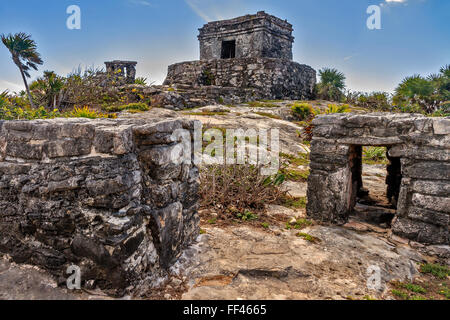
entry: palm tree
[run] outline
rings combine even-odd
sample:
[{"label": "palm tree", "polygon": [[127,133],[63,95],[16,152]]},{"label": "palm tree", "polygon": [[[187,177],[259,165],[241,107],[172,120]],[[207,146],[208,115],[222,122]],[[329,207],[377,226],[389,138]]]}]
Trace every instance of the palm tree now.
[{"label": "palm tree", "polygon": [[406,77],[398,86],[395,90],[395,95],[393,100],[396,105],[404,106],[409,105],[418,105],[426,112],[431,113],[436,106],[433,95],[435,91],[432,81],[437,81],[433,76],[428,80],[419,75],[413,75],[415,76]]},{"label": "palm tree", "polygon": [[37,70],[37,66],[43,64],[42,60],[39,53],[37,51],[37,46],[34,40],[31,39],[31,35],[28,35],[24,33],[16,33],[18,34],[1,35],[1,39],[3,43],[8,49],[12,56],[13,62],[16,64],[20,71],[22,76],[31,106],[34,107],[34,106],[26,78],[30,78],[29,72],[30,68]]},{"label": "palm tree", "polygon": [[319,75],[321,80],[318,86],[318,92],[319,96],[323,99],[327,99],[336,101],[340,101],[342,96],[343,96],[343,92],[346,86],[345,83],[346,78],[344,74],[336,69],[330,68],[324,68],[321,70],[319,70]]}]

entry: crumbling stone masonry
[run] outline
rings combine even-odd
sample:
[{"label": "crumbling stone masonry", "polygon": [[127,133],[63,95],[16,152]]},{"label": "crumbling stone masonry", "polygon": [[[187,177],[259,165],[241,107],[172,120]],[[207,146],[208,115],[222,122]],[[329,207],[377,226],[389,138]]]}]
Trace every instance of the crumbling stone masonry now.
[{"label": "crumbling stone masonry", "polygon": [[294,40],[292,33],[292,25],[285,21],[264,12],[259,12],[255,15],[248,15],[233,19],[208,23],[199,30],[200,52],[200,61],[184,62],[169,66],[168,73],[164,85],[176,86],[180,84],[199,88],[200,87],[216,86],[225,90],[221,96],[226,96],[226,88],[236,88],[253,90],[253,100],[260,99],[307,99],[312,97],[316,79],[316,71],[307,65],[301,65],[292,61],[292,44]]},{"label": "crumbling stone masonry", "polygon": [[387,146],[389,160],[387,182],[387,194],[397,209],[396,215],[392,223],[392,230],[394,234],[419,242],[431,244],[450,244],[449,226],[450,220],[450,118],[428,118],[421,115],[375,113],[371,114],[338,114],[318,117],[313,121],[314,135],[311,146],[311,173],[308,183],[308,196],[307,215],[316,220],[340,224],[346,223],[362,187],[361,172],[361,146]]},{"label": "crumbling stone masonry", "polygon": [[9,255],[14,262],[38,265],[64,281],[67,277],[66,268],[73,264],[81,267],[82,282],[93,281],[102,289],[111,289],[113,294],[123,294],[125,289],[145,284],[150,285],[174,263],[185,248],[197,238],[199,219],[197,211],[198,168],[192,164],[175,164],[169,156],[180,152],[180,140],[172,133],[178,129],[193,130],[194,121],[186,120],[118,120],[56,119],[29,121],[0,121],[0,253]]},{"label": "crumbling stone masonry", "polygon": [[113,75],[118,78],[124,78],[126,84],[133,84],[135,81],[136,72],[136,68],[137,62],[133,61],[127,61],[116,60],[109,62],[105,62],[106,70],[107,74]]}]

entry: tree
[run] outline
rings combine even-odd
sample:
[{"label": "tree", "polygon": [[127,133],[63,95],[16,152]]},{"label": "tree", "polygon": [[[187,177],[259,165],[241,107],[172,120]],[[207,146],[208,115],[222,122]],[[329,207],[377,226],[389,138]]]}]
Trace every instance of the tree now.
[{"label": "tree", "polygon": [[319,70],[320,82],[318,85],[318,94],[320,98],[328,100],[336,101],[340,101],[343,96],[343,92],[346,86],[345,83],[346,78],[344,74],[336,69],[330,68],[324,68],[321,70]]},{"label": "tree", "polygon": [[410,104],[419,106],[425,111],[429,113],[432,112],[435,107],[433,96],[435,89],[432,82],[437,80],[428,80],[419,75],[413,75],[415,76],[406,77],[399,85],[395,90],[395,95],[393,100],[395,104],[401,106],[405,106]]},{"label": "tree", "polygon": [[37,51],[37,46],[34,40],[31,39],[31,35],[28,35],[24,33],[16,33],[18,34],[1,35],[1,39],[3,43],[8,49],[12,56],[13,61],[19,69],[24,82],[25,86],[31,106],[35,108],[32,98],[27,82],[26,78],[30,78],[29,70],[31,69],[38,70],[37,66],[43,64],[42,60],[39,53]]},{"label": "tree", "polygon": [[30,90],[38,96],[41,96],[41,102],[48,106],[52,106],[53,109],[58,108],[61,102],[63,90],[65,83],[65,78],[58,76],[54,71],[44,71],[43,77],[37,79],[30,84]]}]

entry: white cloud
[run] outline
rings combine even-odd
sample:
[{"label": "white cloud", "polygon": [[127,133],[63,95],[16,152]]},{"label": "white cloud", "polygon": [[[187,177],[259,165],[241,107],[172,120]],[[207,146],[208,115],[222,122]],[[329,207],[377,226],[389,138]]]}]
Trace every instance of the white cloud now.
[{"label": "white cloud", "polygon": [[4,80],[0,80],[0,92],[2,92],[5,90],[7,90],[11,92],[20,92],[20,91],[25,89],[24,85],[22,84],[15,83],[8,81]]}]

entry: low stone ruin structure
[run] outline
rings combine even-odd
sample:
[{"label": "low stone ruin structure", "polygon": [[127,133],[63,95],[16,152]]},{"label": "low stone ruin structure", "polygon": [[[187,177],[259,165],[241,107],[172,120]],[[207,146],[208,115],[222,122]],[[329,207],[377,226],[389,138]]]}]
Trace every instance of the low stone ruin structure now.
[{"label": "low stone ruin structure", "polygon": [[430,244],[450,244],[449,224],[450,220],[450,118],[428,118],[421,115],[372,113],[374,114],[338,114],[318,117],[313,122],[314,128],[311,149],[311,172],[308,183],[308,197],[307,212],[308,216],[317,220],[337,224],[345,224],[355,205],[358,194],[363,186],[361,177],[362,165],[362,146],[387,146],[389,160],[387,182],[387,193],[397,210],[392,225],[392,232],[397,235],[418,242]]},{"label": "low stone ruin structure", "polygon": [[105,62],[107,74],[111,75],[119,79],[124,79],[125,84],[132,84],[135,82],[136,72],[136,68],[137,62],[131,61],[115,60],[110,62]]},{"label": "low stone ruin structure", "polygon": [[[200,61],[184,62],[169,66],[168,73],[164,85],[176,86],[181,85],[196,88],[218,88],[221,94],[216,95],[222,100],[227,100],[229,90],[226,88],[235,88],[234,96],[250,97],[254,100],[259,99],[307,99],[312,97],[316,79],[316,71],[310,67],[292,61],[292,44],[294,40],[292,33],[292,25],[285,21],[264,12],[259,12],[255,15],[248,15],[229,20],[210,22],[200,29]],[[245,102],[243,98],[241,101],[232,100],[236,103]]]},{"label": "low stone ruin structure", "polygon": [[185,247],[195,240],[198,234],[197,191],[199,183],[197,166],[190,164],[173,162],[171,156],[179,157],[181,142],[177,135],[172,135],[177,129],[193,130],[194,121],[182,119],[122,120],[53,119],[55,120],[16,121],[0,122],[0,253],[9,255],[14,262],[38,265],[64,281],[68,276],[65,271],[70,264],[81,267],[82,282],[93,281],[102,289],[111,289],[113,294],[122,294],[125,288],[134,287],[144,283],[150,285],[176,261]]}]

